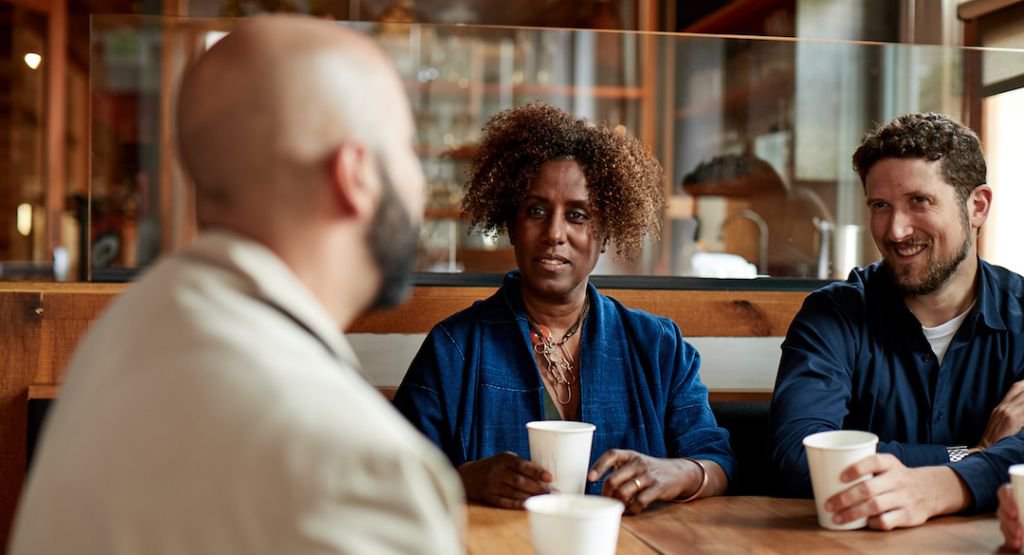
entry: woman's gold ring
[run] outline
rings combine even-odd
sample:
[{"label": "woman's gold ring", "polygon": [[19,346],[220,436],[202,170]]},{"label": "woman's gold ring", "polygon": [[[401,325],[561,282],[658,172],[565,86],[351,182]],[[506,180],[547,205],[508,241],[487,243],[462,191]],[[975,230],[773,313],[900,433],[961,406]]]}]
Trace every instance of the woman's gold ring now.
[{"label": "woman's gold ring", "polygon": [[642,488],[640,481],[634,477],[633,482],[636,485],[637,491],[640,491]]}]

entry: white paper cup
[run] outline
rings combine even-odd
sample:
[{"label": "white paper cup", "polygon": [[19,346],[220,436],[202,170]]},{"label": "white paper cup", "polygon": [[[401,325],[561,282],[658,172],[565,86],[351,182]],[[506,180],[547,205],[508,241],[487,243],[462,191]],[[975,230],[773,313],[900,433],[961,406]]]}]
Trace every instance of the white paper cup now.
[{"label": "white paper cup", "polygon": [[553,479],[551,486],[556,492],[583,494],[585,489],[593,436],[595,428],[593,424],[572,421],[535,421],[527,423],[531,460],[552,473]]},{"label": "white paper cup", "polygon": [[822,432],[810,435],[803,439],[810,471],[813,491],[819,523],[822,527],[835,530],[849,530],[863,528],[867,523],[867,518],[863,518],[840,525],[833,522],[833,513],[825,510],[824,505],[829,498],[859,482],[871,478],[870,474],[861,476],[850,482],[840,482],[840,474],[849,466],[875,453],[878,437],[870,432],[841,430]]},{"label": "white paper cup", "polygon": [[606,497],[556,493],[530,497],[524,503],[529,515],[532,544],[536,555],[615,555],[621,516],[624,509],[623,503],[615,499]]},{"label": "white paper cup", "polygon": [[[1009,466],[1009,474],[1012,486],[1013,497],[1017,504],[1018,508],[1018,517],[1023,527],[1024,525],[1024,464],[1017,464]],[[1024,547],[1019,551],[1024,554]]]}]

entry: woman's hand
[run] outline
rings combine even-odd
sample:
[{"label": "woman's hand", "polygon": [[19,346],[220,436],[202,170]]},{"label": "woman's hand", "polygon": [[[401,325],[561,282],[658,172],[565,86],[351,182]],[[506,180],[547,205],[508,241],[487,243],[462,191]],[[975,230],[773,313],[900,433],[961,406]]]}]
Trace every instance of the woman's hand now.
[{"label": "woman's hand", "polygon": [[487,458],[465,463],[457,469],[469,499],[502,508],[519,509],[527,498],[533,495],[550,492],[547,484],[553,480],[551,473],[534,463],[521,458],[509,451]]},{"label": "woman's hand", "polygon": [[618,499],[626,505],[626,511],[633,514],[641,512],[654,501],[676,499],[682,494],[692,494],[701,485],[702,473],[694,462],[686,459],[660,459],[629,450],[612,449],[603,454],[588,472],[588,481],[596,481],[609,470],[614,469],[604,482],[602,495]]}]

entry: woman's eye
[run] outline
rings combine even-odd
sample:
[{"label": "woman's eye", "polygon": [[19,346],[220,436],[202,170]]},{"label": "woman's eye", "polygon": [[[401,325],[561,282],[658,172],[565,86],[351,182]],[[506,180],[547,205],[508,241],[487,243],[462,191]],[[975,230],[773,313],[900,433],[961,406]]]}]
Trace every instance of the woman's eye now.
[{"label": "woman's eye", "polygon": [[532,206],[527,209],[527,214],[530,216],[539,216],[544,214],[544,210],[541,208],[536,206]]}]

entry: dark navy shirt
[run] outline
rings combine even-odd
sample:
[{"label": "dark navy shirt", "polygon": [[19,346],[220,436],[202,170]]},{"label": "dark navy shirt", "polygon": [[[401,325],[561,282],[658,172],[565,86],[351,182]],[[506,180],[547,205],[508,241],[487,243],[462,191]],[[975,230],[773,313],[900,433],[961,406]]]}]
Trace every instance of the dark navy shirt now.
[{"label": "dark navy shirt", "polygon": [[954,336],[940,365],[923,333],[921,323],[912,314],[881,263],[852,271],[846,282],[832,284],[811,294],[794,320],[785,339],[772,403],[773,463],[780,476],[781,495],[811,496],[810,480],[802,439],[811,433],[845,428],[869,431],[879,435],[878,453],[891,453],[909,467],[948,465],[962,478],[973,496],[973,511],[986,511],[995,508],[997,486],[1007,481],[1009,465],[1024,462],[1024,434],[1019,433],[957,463],[949,463],[945,446],[977,446],[992,412],[1014,382],[1024,378],[1024,319],[1021,312],[1024,277],[979,260],[978,299]]}]

